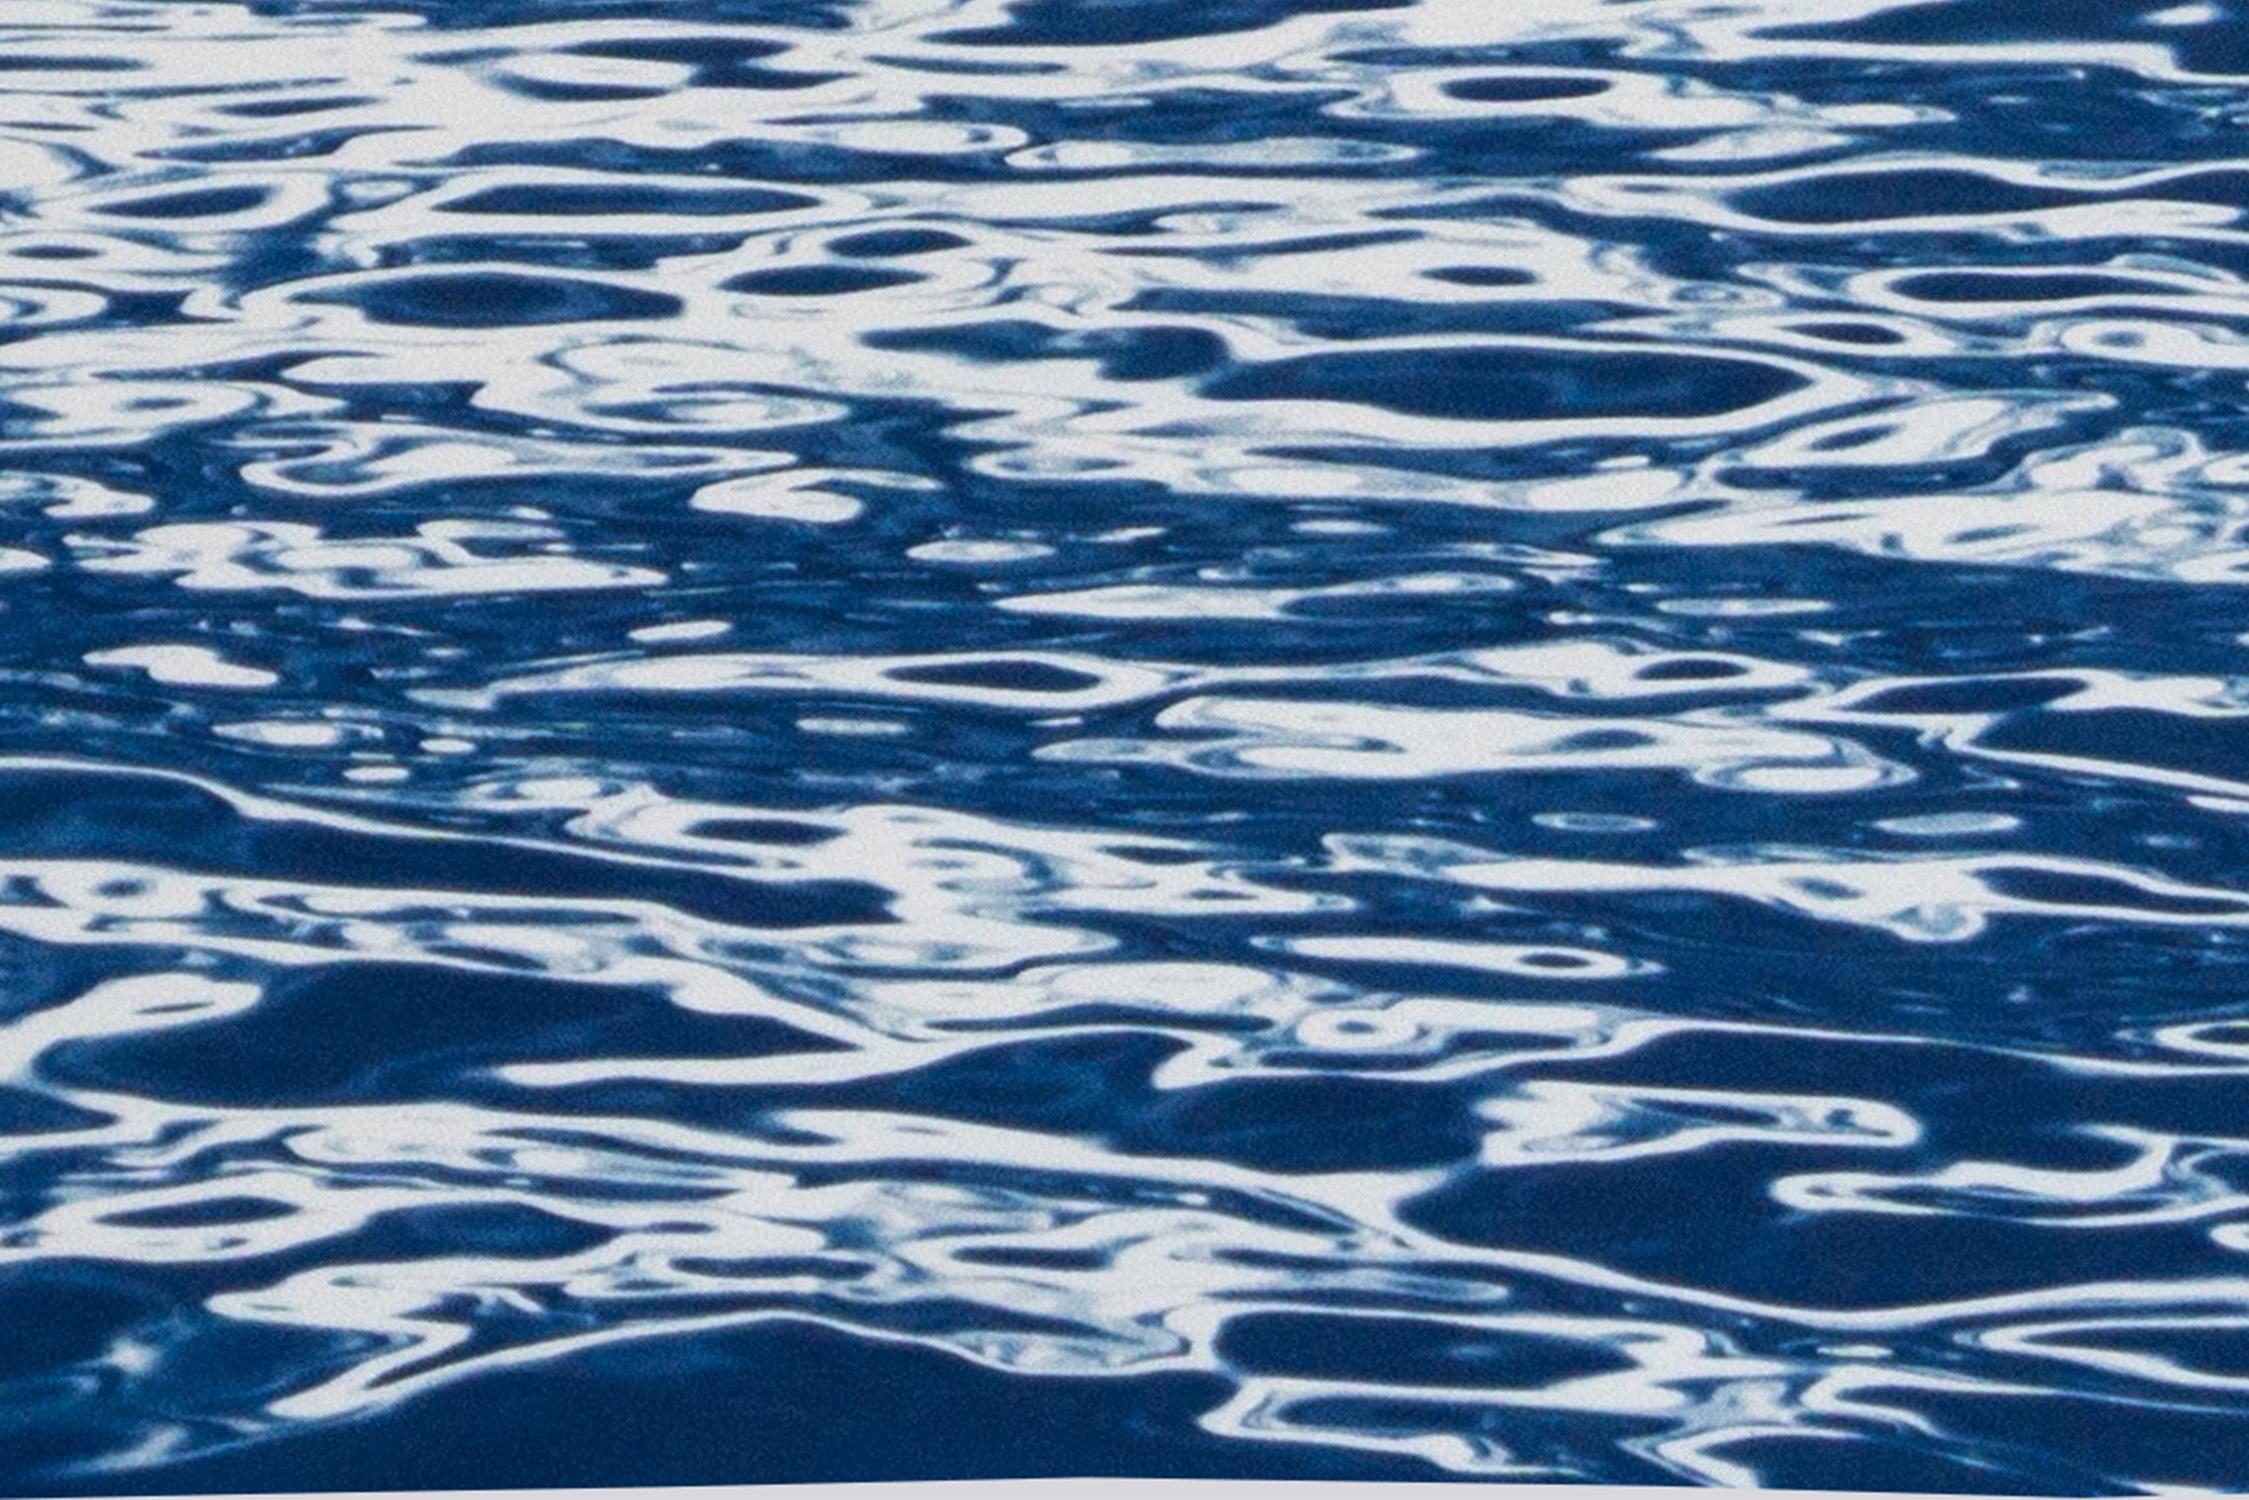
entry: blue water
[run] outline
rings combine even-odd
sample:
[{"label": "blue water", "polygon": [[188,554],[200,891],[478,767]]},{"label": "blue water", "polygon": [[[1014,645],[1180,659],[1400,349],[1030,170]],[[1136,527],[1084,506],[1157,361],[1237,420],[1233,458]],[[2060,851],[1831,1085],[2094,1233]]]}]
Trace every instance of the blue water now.
[{"label": "blue water", "polygon": [[2087,0],[5,0],[0,48],[0,1493],[27,1494],[1089,1474],[1541,1479],[2076,1494],[2249,1487],[2249,16],[2238,5]]}]

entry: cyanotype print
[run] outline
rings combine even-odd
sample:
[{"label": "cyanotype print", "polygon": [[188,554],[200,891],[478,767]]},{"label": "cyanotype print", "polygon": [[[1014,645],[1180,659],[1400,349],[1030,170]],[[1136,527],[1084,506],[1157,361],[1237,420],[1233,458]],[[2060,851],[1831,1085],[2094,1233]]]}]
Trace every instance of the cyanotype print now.
[{"label": "cyanotype print", "polygon": [[0,1495],[1095,1476],[1521,1480],[2094,1495],[2249,1489],[2249,17],[2223,0],[0,0]]}]

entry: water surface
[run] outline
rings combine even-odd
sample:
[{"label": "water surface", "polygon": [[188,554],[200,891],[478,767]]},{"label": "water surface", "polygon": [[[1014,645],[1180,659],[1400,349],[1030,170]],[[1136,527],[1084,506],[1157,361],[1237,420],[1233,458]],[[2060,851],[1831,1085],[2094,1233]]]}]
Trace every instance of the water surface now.
[{"label": "water surface", "polygon": [[2122,1494],[2249,1479],[2249,408],[2249,14],[2083,0],[9,0],[0,44],[0,1492],[26,1494],[1122,1473],[1465,1478]]}]

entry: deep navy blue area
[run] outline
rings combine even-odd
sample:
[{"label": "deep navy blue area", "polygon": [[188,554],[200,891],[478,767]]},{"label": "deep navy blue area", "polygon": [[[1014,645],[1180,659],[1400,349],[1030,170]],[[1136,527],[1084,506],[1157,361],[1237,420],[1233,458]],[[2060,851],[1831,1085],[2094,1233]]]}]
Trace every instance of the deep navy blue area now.
[{"label": "deep navy blue area", "polygon": [[[715,1484],[749,1472],[771,1483],[876,1482],[906,1472],[995,1479],[1101,1474],[1160,1477],[1399,1481],[1426,1476],[1414,1463],[1295,1447],[1231,1446],[1193,1431],[1193,1417],[1221,1389],[1214,1377],[1190,1375],[1023,1383],[900,1345],[846,1340],[800,1323],[781,1322],[720,1334],[588,1357],[566,1367],[480,1379],[363,1423],[324,1430],[313,1440],[281,1439],[167,1467],[150,1493],[186,1493]],[[537,1442],[493,1446],[495,1430],[540,1435]],[[93,1483],[78,1493],[110,1493],[114,1483]]]}]

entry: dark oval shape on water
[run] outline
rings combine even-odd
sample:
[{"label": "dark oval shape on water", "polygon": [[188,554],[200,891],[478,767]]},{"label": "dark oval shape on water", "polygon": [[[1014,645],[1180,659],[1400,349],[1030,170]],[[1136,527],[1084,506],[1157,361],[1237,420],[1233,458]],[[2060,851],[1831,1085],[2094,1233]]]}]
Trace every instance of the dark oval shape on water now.
[{"label": "dark oval shape on water", "polygon": [[1485,77],[1457,80],[1444,86],[1444,92],[1451,97],[1468,102],[1535,102],[1584,98],[1606,92],[1611,85],[1607,78],[1579,75],[1525,74],[1500,74]]},{"label": "dark oval shape on water", "polygon": [[1693,682],[1707,682],[1742,676],[1748,670],[1736,662],[1719,659],[1680,657],[1649,664],[1635,669],[1632,674],[1633,679],[1644,682],[1672,681]]},{"label": "dark oval shape on water", "polygon": [[1855,705],[1859,713],[1911,715],[1989,715],[2039,708],[2081,691],[2085,685],[2076,678],[2031,676],[1982,678],[1918,683],[1882,690]]},{"label": "dark oval shape on water", "polygon": [[1842,322],[1820,322],[1793,325],[1793,331],[1805,336],[1830,342],[1866,347],[1894,346],[1906,342],[1905,336],[1881,324]]},{"label": "dark oval shape on water", "polygon": [[365,95],[296,97],[254,100],[219,107],[216,112],[239,118],[255,119],[288,117],[381,103],[377,97]]},{"label": "dark oval shape on water", "polygon": [[58,55],[8,54],[0,53],[0,73],[13,72],[119,72],[140,70],[144,65],[137,60],[127,57],[90,55]]},{"label": "dark oval shape on water", "polygon": [[2058,273],[2037,275],[1999,275],[1969,272],[1936,272],[1905,278],[1894,284],[1894,290],[1918,299],[1947,302],[1996,302],[2059,301],[2115,295],[2165,295],[2175,291],[2169,286],[2130,278],[2087,273]]},{"label": "dark oval shape on water", "polygon": [[668,295],[590,280],[480,272],[449,275],[414,275],[373,281],[302,295],[301,301],[357,307],[370,321],[387,324],[463,328],[523,326],[592,321],[662,319],[679,314],[682,303]]},{"label": "dark oval shape on water", "polygon": [[790,50],[789,43],[720,35],[631,38],[585,42],[559,49],[565,54],[627,60],[659,62],[692,67],[731,66],[778,56]]},{"label": "dark oval shape on water", "polygon": [[106,205],[100,210],[105,216],[157,220],[173,220],[223,216],[244,212],[259,206],[271,197],[270,189],[258,186],[234,186],[153,196]]},{"label": "dark oval shape on water", "polygon": [[1830,224],[1950,216],[1974,217],[2027,213],[2073,205],[2085,201],[2084,194],[2021,185],[1965,170],[1819,173],[1738,193],[1730,201],[1743,212],[1767,219],[1808,224]]},{"label": "dark oval shape on water", "polygon": [[817,206],[818,198],[765,187],[667,188],[648,184],[511,184],[491,187],[445,204],[441,211],[576,217],[625,214],[699,216],[753,215],[791,211]]},{"label": "dark oval shape on water", "polygon": [[1099,686],[1101,679],[1093,675],[1062,668],[1044,662],[1006,658],[986,661],[933,664],[892,669],[887,675],[895,681],[921,685],[970,687],[1012,692],[1051,693],[1075,693]]},{"label": "dark oval shape on water", "polygon": [[901,285],[924,279],[914,273],[863,266],[804,265],[777,268],[744,274],[722,283],[725,290],[773,296],[825,296],[853,294]]},{"label": "dark oval shape on water", "polygon": [[230,1196],[188,1201],[176,1204],[113,1213],[102,1216],[102,1222],[117,1227],[172,1228],[190,1228],[252,1223],[287,1217],[298,1211],[292,1205],[275,1200],[244,1196]]},{"label": "dark oval shape on water", "polygon": [[659,98],[671,91],[667,88],[614,84],[560,82],[501,74],[492,81],[504,90],[530,100],[557,103],[589,103],[622,102]]},{"label": "dark oval shape on water", "polygon": [[719,818],[696,822],[689,830],[692,837],[782,847],[811,847],[832,842],[843,837],[843,829],[777,818]]},{"label": "dark oval shape on water", "polygon": [[908,228],[870,231],[841,237],[829,243],[829,250],[840,255],[870,258],[906,257],[966,247],[972,242],[944,231]]},{"label": "dark oval shape on water", "polygon": [[1445,283],[1471,287],[1517,287],[1536,283],[1537,277],[1533,273],[1510,267],[1459,266],[1434,268],[1421,273],[1425,278]]},{"label": "dark oval shape on water", "polygon": [[1662,352],[1493,346],[1487,349],[1452,348],[1327,355],[1275,361],[1223,374],[1202,387],[1206,397],[1222,400],[1349,402],[1412,416],[1461,420],[1525,421],[1630,416],[1664,419],[1706,417],[1753,407],[1804,388],[1808,382],[1785,369],[1757,362]]}]

